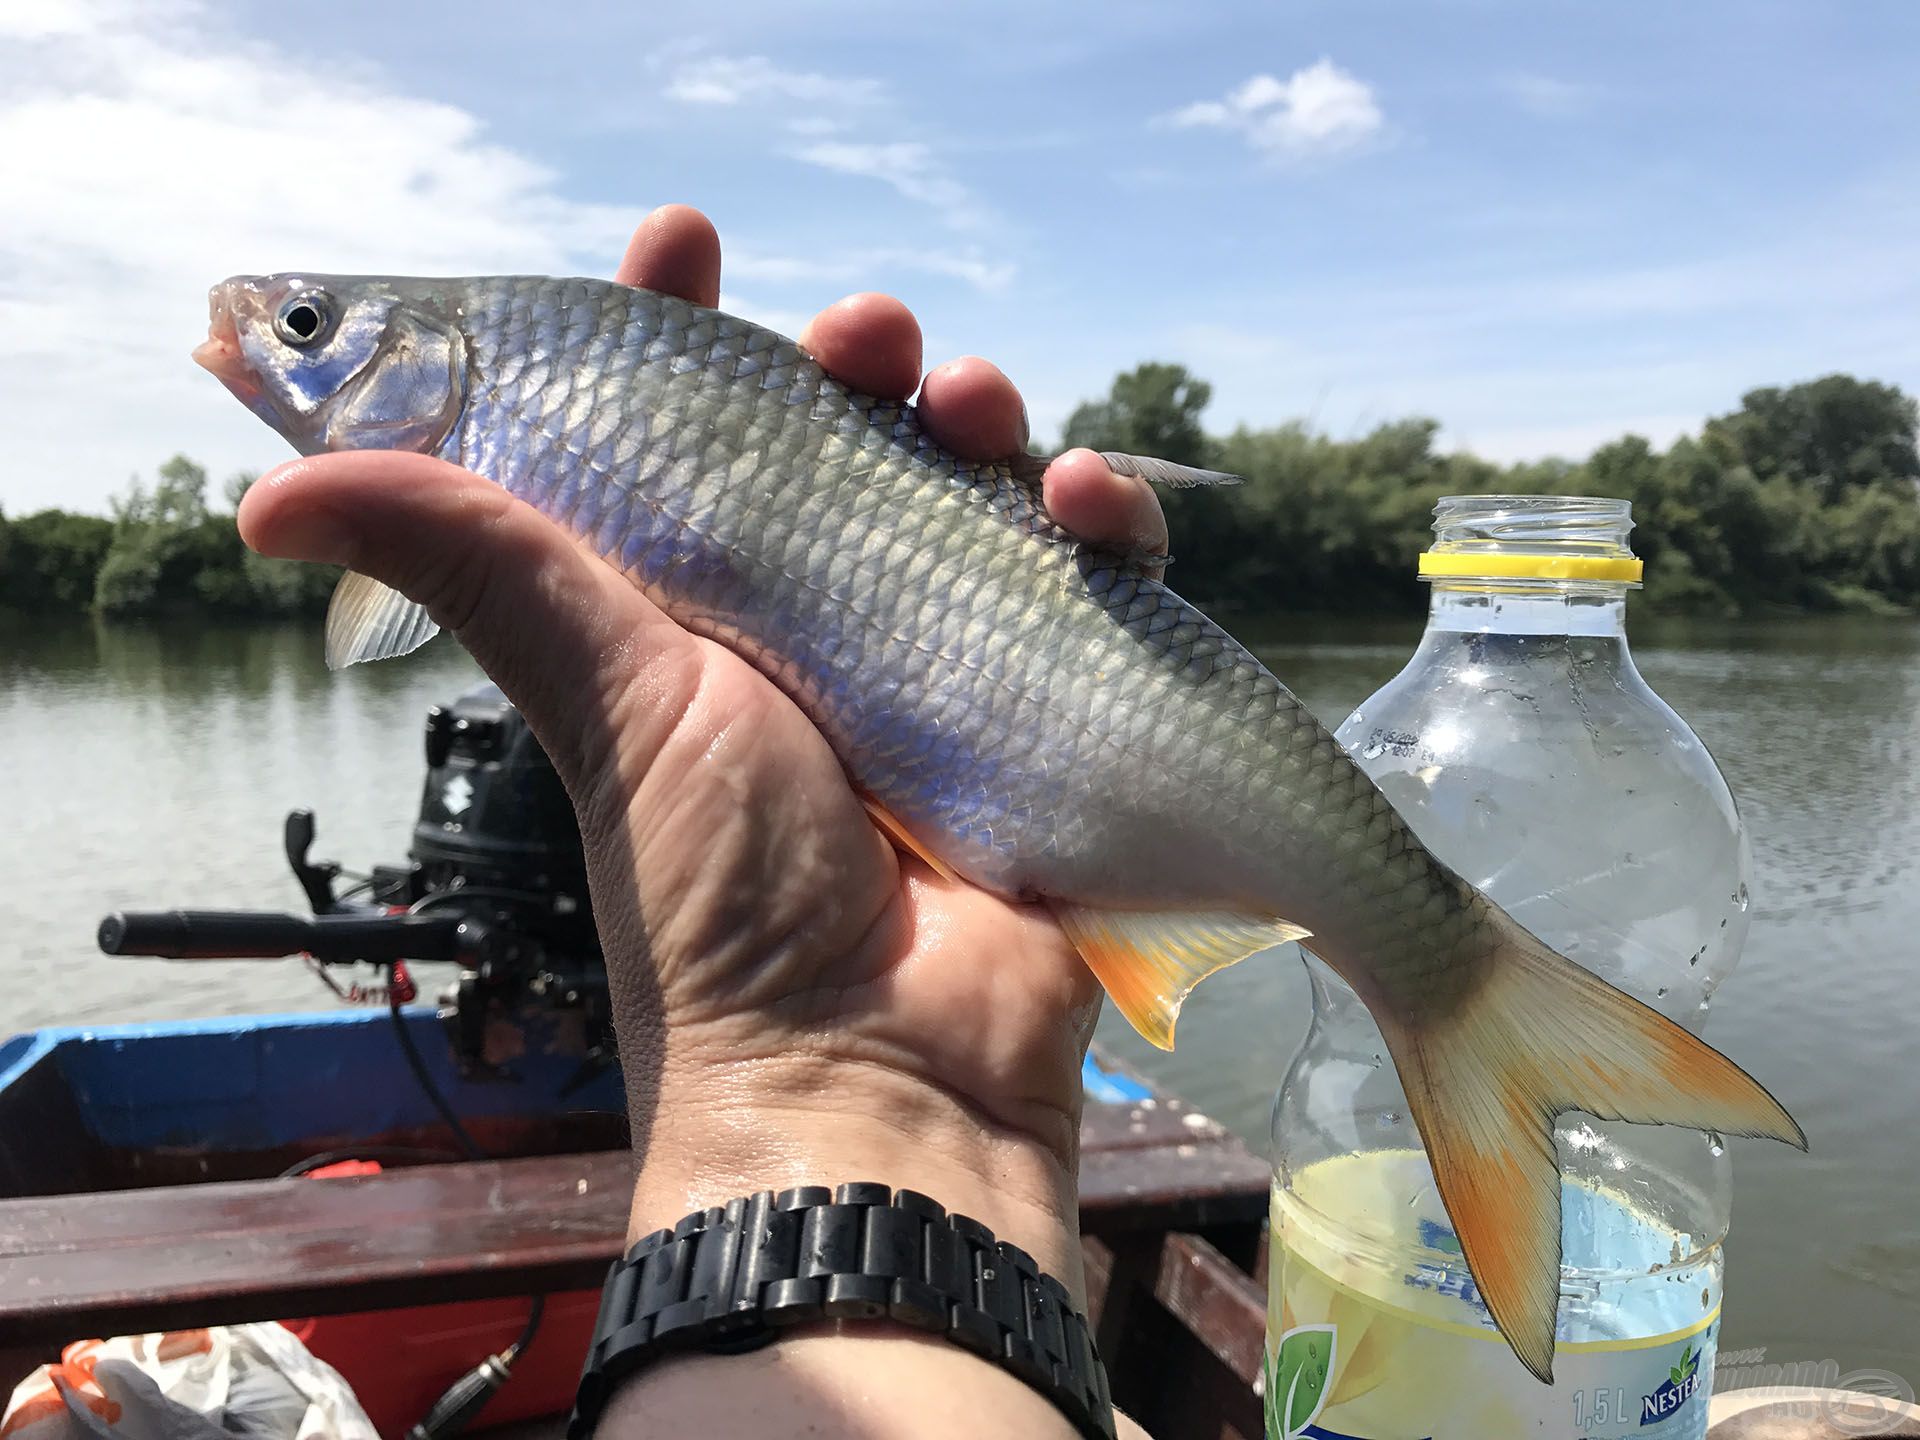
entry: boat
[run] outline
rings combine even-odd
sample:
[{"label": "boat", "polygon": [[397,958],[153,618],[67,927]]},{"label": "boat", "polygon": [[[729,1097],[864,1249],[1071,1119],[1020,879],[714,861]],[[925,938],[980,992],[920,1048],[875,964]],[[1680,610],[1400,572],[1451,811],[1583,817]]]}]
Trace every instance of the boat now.
[{"label": "boat", "polygon": [[[427,778],[408,865],[377,868],[342,891],[340,866],[312,861],[313,815],[289,815],[284,848],[312,915],[179,911],[109,916],[100,929],[103,950],[179,958],[301,955],[349,1006],[306,1013],[42,1029],[0,1040],[0,1394],[74,1340],[261,1320],[282,1321],[347,1378],[382,1435],[401,1436],[487,1356],[515,1349],[510,1378],[474,1421],[522,1437],[558,1435],[595,1319],[600,1281],[623,1244],[632,1174],[621,1078],[608,1041],[604,971],[585,901],[584,868],[564,791],[505,697],[485,686],[427,717]],[[1160,1440],[1261,1436],[1268,1167],[1222,1126],[1096,1052],[1085,1064],[1079,1203],[1089,1312],[1116,1403]],[[1711,1440],[1793,1440],[1833,1434],[1920,1434],[1920,1419],[1858,1429],[1860,1396],[1715,1396]],[[455,977],[435,1003],[419,1004],[415,972],[430,962],[452,963]],[[377,982],[340,984],[334,968],[376,964]],[[1857,1428],[1821,1429],[1836,1414]]]},{"label": "boat", "polygon": [[[516,1037],[494,1036],[520,1053],[493,1076],[460,1064],[449,1014],[406,1006],[400,1021],[487,1160],[469,1161],[402,1058],[388,1013],[350,1010],[161,1024],[43,1029],[0,1044],[0,1382],[8,1386],[74,1339],[265,1319],[289,1321],[314,1352],[344,1373],[383,1434],[403,1434],[452,1382],[516,1338],[532,1294],[548,1296],[540,1331],[483,1417],[494,1424],[565,1412],[592,1327],[601,1277],[623,1243],[631,1175],[618,1073],[601,1066],[581,1085],[579,1035],[536,1018]],[[1158,1434],[1261,1434],[1254,1391],[1266,1307],[1255,1276],[1268,1170],[1219,1125],[1111,1064],[1088,1059],[1080,1208],[1095,1329],[1120,1403]],[[367,1157],[379,1171],[317,1180],[294,1172]],[[1211,1429],[1185,1429],[1201,1413],[1221,1417]]]},{"label": "boat", "polygon": [[[310,859],[317,821],[305,810],[289,815],[283,843],[311,915],[179,910],[109,916],[100,926],[103,951],[176,959],[301,956],[349,1007],[291,1014],[44,1029],[0,1040],[0,1393],[73,1340],[260,1320],[283,1321],[348,1379],[383,1435],[403,1435],[454,1382],[528,1333],[509,1380],[475,1422],[487,1426],[565,1415],[596,1314],[600,1281],[623,1244],[633,1167],[577,828],[552,767],[501,692],[486,685],[427,715],[427,775],[407,865],[377,867],[353,884],[339,866]],[[1160,1437],[1263,1433],[1256,1391],[1266,1308],[1258,1271],[1269,1169],[1220,1125],[1097,1054],[1086,1061],[1080,1196],[1090,1313],[1118,1403]],[[434,1003],[419,1004],[417,978],[443,961],[455,976]]]}]

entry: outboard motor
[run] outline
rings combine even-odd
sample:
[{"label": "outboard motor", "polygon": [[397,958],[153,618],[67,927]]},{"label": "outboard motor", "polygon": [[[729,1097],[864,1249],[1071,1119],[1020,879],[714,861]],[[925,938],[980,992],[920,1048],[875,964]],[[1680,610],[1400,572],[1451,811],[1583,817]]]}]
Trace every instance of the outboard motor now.
[{"label": "outboard motor", "polygon": [[585,866],[580,834],[570,800],[551,762],[518,711],[494,684],[488,683],[427,714],[425,751],[428,768],[410,853],[420,884],[427,893],[461,885],[484,885],[575,899],[581,916],[587,915]]},{"label": "outboard motor", "polygon": [[604,963],[591,912],[582,841],[570,801],[549,759],[518,712],[497,687],[488,682],[428,712],[425,739],[427,770],[407,865],[374,867],[370,875],[341,891],[342,866],[308,858],[316,830],[312,811],[296,810],[287,817],[284,840],[288,860],[312,907],[313,916],[229,911],[120,912],[101,921],[99,943],[108,954],[193,959],[269,958],[304,953],[343,999],[365,998],[369,992],[336,984],[320,967],[364,962],[394,966],[390,987],[396,1002],[412,996],[403,961],[453,961],[461,967],[449,998],[455,1009],[455,1046],[465,1061],[483,1065],[488,1019],[504,1011],[531,1006],[581,1012],[595,1060],[611,1057],[610,1024]]},{"label": "outboard motor", "polygon": [[[453,1006],[447,1037],[465,1077],[511,1080],[515,1045],[504,1046],[499,1065],[489,1053],[489,1036],[523,1037],[531,1027],[529,1011],[551,1011],[545,1031],[571,1030],[566,1048],[582,1057],[561,1097],[583,1087],[615,1060],[604,963],[589,904],[582,841],[571,804],[548,757],[499,688],[487,683],[429,712],[426,729],[427,772],[407,866],[378,866],[340,892],[341,866],[308,858],[316,830],[312,812],[298,809],[287,816],[283,836],[288,860],[312,907],[312,916],[228,911],[121,912],[105,917],[98,930],[103,952],[187,960],[306,956],[320,978],[343,1000],[379,999],[391,1008],[396,1038],[418,1082],[470,1160],[484,1156],[425,1062],[402,1006],[415,995],[406,961],[451,961],[459,966],[457,983],[441,998]],[[466,1373],[444,1392],[409,1435],[447,1437],[464,1428],[502,1383],[541,1327],[545,1298],[534,1296],[519,1340]],[[387,984],[372,991],[337,984],[325,967],[362,962],[389,966]]]}]

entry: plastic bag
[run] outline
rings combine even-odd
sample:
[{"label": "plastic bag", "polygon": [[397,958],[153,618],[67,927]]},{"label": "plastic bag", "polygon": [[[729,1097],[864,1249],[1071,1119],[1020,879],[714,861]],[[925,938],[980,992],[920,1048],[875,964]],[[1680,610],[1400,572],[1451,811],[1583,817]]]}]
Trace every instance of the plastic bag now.
[{"label": "plastic bag", "polygon": [[277,1323],[259,1323],[80,1342],[67,1346],[59,1363],[42,1367],[16,1388],[0,1422],[0,1440],[229,1440],[236,1435],[261,1440],[378,1440],[374,1429],[342,1375],[310,1353],[297,1337]]}]

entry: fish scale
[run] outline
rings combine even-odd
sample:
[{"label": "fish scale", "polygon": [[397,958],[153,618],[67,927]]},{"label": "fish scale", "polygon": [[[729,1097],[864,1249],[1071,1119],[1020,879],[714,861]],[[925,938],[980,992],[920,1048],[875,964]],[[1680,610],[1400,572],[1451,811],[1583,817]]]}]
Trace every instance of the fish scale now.
[{"label": "fish scale", "polygon": [[[950,872],[1011,897],[1042,898],[1125,1016],[1156,1043],[1170,1046],[1179,1003],[1203,975],[1280,941],[1301,938],[1357,990],[1379,1022],[1480,1294],[1520,1359],[1542,1379],[1551,1375],[1560,1232],[1552,1118],[1566,1109],[1805,1142],[1791,1119],[1749,1076],[1678,1027],[1548,949],[1430,855],[1329,733],[1244,648],[1154,577],[1058,528],[1043,506],[1034,458],[981,464],[944,453],[906,406],[849,393],[786,338],[683,300],[602,282],[524,277],[447,281],[289,275],[229,281],[214,292],[211,338],[197,355],[245,402],[306,451],[384,445],[430,450],[508,488],[597,549],[684,626],[728,646],[784,690],[816,724],[894,839]],[[330,662],[403,654],[434,633],[421,610],[366,576],[347,575],[328,617]],[[1187,482],[1209,478],[1139,457],[1110,457],[1123,472]]]}]

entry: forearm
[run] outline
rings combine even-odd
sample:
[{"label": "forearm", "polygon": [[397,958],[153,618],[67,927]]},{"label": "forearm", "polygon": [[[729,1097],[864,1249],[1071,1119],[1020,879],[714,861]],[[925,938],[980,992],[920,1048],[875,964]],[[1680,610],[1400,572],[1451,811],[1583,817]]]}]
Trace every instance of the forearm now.
[{"label": "forearm", "polygon": [[668,1358],[626,1384],[612,1399],[597,1433],[603,1440],[638,1440],[660,1436],[701,1436],[705,1440],[773,1440],[789,1436],[907,1437],[930,1440],[988,1435],[1030,1437],[1034,1440],[1074,1440],[1078,1433],[1047,1399],[1016,1377],[942,1339],[875,1322],[850,1322],[836,1329],[815,1327],[759,1350],[737,1355],[688,1354]]},{"label": "forearm", "polygon": [[[630,1242],[692,1211],[763,1189],[873,1181],[926,1194],[953,1212],[968,1215],[1030,1254],[1083,1304],[1074,1150],[1063,1151],[992,1123],[952,1093],[878,1064],[790,1056],[724,1065],[706,1063],[696,1073],[667,1074],[649,1120],[629,1228]],[[1064,1118],[1077,1130],[1077,1116]]]},{"label": "forearm", "polygon": [[[697,1085],[664,1077],[636,1187],[629,1236],[638,1239],[694,1210],[759,1190],[868,1180],[922,1192],[1023,1249],[1071,1290],[1077,1310],[1085,1308],[1070,1162],[1028,1138],[999,1131],[947,1093],[878,1067],[785,1058],[751,1065],[743,1074],[708,1068]],[[1051,1401],[1019,1378],[948,1341],[887,1322],[861,1321],[800,1327],[764,1349],[737,1355],[681,1354],[662,1360],[628,1382],[610,1405],[597,1432],[610,1440],[665,1434],[754,1437],[818,1434],[869,1436],[1020,1435],[1067,1440],[1078,1433]]]}]

